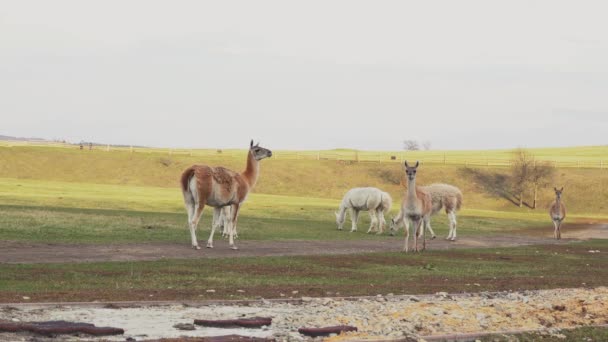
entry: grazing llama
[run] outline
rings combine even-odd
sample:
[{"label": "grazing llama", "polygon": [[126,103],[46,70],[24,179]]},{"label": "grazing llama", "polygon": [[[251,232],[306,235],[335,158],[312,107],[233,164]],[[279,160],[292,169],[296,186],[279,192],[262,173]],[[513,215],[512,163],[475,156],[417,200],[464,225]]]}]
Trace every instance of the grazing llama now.
[{"label": "grazing llama", "polygon": [[[433,216],[444,208],[449,220],[449,233],[445,240],[456,241],[456,232],[457,220],[456,213],[462,207],[463,196],[461,191],[457,187],[447,184],[436,183],[431,185],[420,187],[430,193],[432,201],[432,207],[431,216]],[[400,225],[405,224],[408,230],[407,223],[404,219],[402,211],[391,221],[391,235],[394,235],[399,226]],[[437,238],[431,226],[430,217],[423,220],[424,227],[431,235],[431,239]],[[423,232],[420,230],[419,234]]]},{"label": "grazing llama", "polygon": [[550,208],[549,213],[554,225],[554,237],[557,239],[561,239],[561,232],[560,228],[562,223],[566,216],[566,210],[565,206],[562,201],[562,193],[564,188],[558,189],[554,187],[556,197],[555,201],[551,204]]},{"label": "grazing llama", "polygon": [[422,225],[430,222],[430,218],[433,208],[432,198],[430,193],[423,187],[416,186],[416,174],[419,164],[418,160],[415,166],[410,166],[405,160],[405,170],[407,177],[408,188],[402,202],[401,211],[397,219],[393,219],[393,223],[400,221],[405,222],[405,241],[403,250],[408,253],[409,235],[410,224],[414,229],[414,250],[418,253],[418,237],[422,234],[423,240],[423,246],[422,250],[426,250],[426,239]]},{"label": "grazing llama", "polygon": [[351,232],[356,231],[360,210],[369,211],[371,222],[368,234],[375,231],[378,235],[382,233],[386,224],[384,213],[388,213],[392,206],[392,198],[388,193],[384,192],[379,189],[371,187],[365,187],[363,188],[353,188],[346,193],[339,207],[339,211],[335,213],[338,230],[342,230],[345,219],[347,209],[350,209],[350,214],[352,225]]},{"label": "grazing llama", "polygon": [[[196,229],[205,205],[214,207],[214,212],[211,232],[207,244],[207,248],[213,248],[213,237],[216,228],[223,224],[228,232],[230,249],[238,249],[233,242],[240,208],[250,190],[255,186],[259,175],[259,164],[262,159],[272,156],[272,151],[254,144],[252,139],[248,153],[246,169],[241,174],[223,167],[212,167],[204,165],[194,165],[185,170],[181,177],[181,186],[186,207],[193,248],[200,249],[196,236]],[[224,208],[230,205],[230,210]],[[224,211],[224,218],[222,219],[222,211]]]}]

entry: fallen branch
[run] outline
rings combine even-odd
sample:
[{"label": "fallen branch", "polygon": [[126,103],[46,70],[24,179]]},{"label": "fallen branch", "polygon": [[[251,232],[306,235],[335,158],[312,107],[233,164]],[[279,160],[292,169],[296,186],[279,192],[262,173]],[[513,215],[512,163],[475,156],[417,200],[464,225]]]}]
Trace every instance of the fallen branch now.
[{"label": "fallen branch", "polygon": [[269,326],[272,322],[272,318],[255,317],[253,318],[240,319],[222,320],[195,320],[194,324],[208,327],[227,328],[243,327],[248,328],[260,328],[264,326]]},{"label": "fallen branch", "polygon": [[304,335],[313,337],[324,336],[328,336],[332,334],[339,334],[343,332],[358,331],[357,327],[351,326],[330,326],[332,327],[314,328],[302,328],[298,329],[299,333]]},{"label": "fallen branch", "polygon": [[29,332],[46,336],[50,336],[64,334],[86,334],[96,336],[123,335],[125,330],[111,327],[97,327],[93,324],[85,323],[78,323],[63,321],[48,321],[46,322],[11,323],[4,323],[0,322],[0,332]]}]

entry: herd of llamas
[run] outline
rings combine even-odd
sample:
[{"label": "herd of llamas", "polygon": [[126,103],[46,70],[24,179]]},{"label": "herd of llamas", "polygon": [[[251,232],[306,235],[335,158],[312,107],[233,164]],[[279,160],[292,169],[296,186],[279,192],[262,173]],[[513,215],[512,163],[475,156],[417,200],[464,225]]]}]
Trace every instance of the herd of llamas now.
[{"label": "herd of llamas", "polygon": [[[239,211],[249,192],[255,185],[259,177],[260,161],[272,156],[272,151],[254,144],[252,140],[248,151],[246,169],[240,173],[220,166],[194,165],[186,169],[181,175],[181,187],[188,216],[188,222],[193,248],[200,249],[196,235],[196,229],[206,205],[214,208],[211,231],[206,248],[213,248],[213,239],[216,228],[223,228],[222,235],[228,237],[230,249],[238,249],[234,242],[237,235],[237,224]],[[437,238],[431,226],[431,217],[444,209],[449,219],[449,232],[446,240],[456,241],[457,213],[463,202],[462,192],[455,186],[440,183],[423,186],[416,185],[416,178],[419,162],[412,166],[405,160],[405,171],[407,178],[407,186],[398,215],[391,219],[390,234],[394,235],[400,226],[405,226],[405,238],[403,251],[408,252],[410,229],[413,228],[414,251],[419,252],[418,239],[422,237],[422,251],[426,248],[426,231],[430,232],[432,240]],[[336,214],[337,229],[342,231],[346,216],[346,211],[349,210],[352,224],[351,232],[356,231],[360,211],[368,211],[371,219],[371,223],[367,233],[382,234],[386,225],[384,214],[389,212],[392,206],[392,198],[388,193],[374,187],[352,188],[344,196]],[[550,206],[549,213],[554,225],[554,238],[561,239],[561,225],[567,213],[562,198],[563,187],[560,189],[554,188],[556,198]]]}]

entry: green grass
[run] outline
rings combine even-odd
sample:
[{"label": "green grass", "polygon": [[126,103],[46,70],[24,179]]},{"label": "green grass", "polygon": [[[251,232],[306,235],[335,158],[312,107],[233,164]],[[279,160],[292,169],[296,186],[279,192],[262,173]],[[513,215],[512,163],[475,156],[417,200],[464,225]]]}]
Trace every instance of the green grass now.
[{"label": "green grass", "polygon": [[[21,265],[0,264],[0,301],[17,301],[28,295],[32,301],[71,300],[207,299],[254,298],[259,295],[265,298],[279,298],[283,294],[291,296],[293,291],[298,291],[298,296],[362,295],[472,291],[489,291],[513,289],[532,289],[605,285],[608,280],[608,270],[605,266],[608,259],[607,253],[591,254],[588,249],[608,250],[608,240],[598,240],[568,245],[534,246],[513,248],[440,251],[431,251],[423,254],[381,253],[340,256],[266,257],[216,259],[180,260],[165,260],[141,262],[112,262],[77,264]],[[215,289],[216,293],[207,293],[206,289]]]},{"label": "green grass", "polygon": [[530,333],[510,335],[492,335],[478,339],[483,342],[511,342],[515,341],[522,342],[561,342],[565,341],[590,342],[596,341],[594,342],[608,341],[608,327],[581,327],[583,328],[569,329],[563,329],[558,333],[564,336],[556,336],[559,334],[548,334]]},{"label": "green grass", "polygon": [[[181,193],[176,189],[163,188],[9,179],[0,179],[0,235],[4,240],[79,243],[187,242],[188,238],[186,222],[187,216],[183,207]],[[239,221],[239,234],[242,239],[253,240],[305,239],[316,240],[371,239],[386,239],[392,237],[363,234],[369,225],[369,215],[362,214],[358,232],[353,234],[337,231],[333,213],[339,204],[338,200],[315,198],[257,194],[252,194],[243,208]],[[504,234],[515,231],[533,228],[545,229],[548,225],[544,214],[526,214],[471,209],[463,211],[459,218],[461,235]],[[447,234],[447,217],[439,213],[432,223],[437,234]],[[206,236],[210,223],[212,208],[205,210],[199,229],[203,232],[199,237]],[[349,229],[350,221],[346,220],[345,229]]]}]

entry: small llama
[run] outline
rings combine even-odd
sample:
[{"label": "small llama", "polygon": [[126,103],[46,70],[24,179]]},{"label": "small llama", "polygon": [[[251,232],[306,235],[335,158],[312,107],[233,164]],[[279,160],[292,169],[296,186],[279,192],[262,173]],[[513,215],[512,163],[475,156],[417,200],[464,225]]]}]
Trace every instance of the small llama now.
[{"label": "small llama", "polygon": [[563,187],[558,190],[555,186],[554,188],[556,197],[555,201],[551,204],[550,208],[549,213],[554,225],[554,237],[557,239],[561,239],[561,233],[560,228],[562,223],[566,216],[566,209],[563,203],[562,198]]}]

